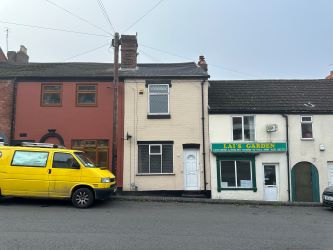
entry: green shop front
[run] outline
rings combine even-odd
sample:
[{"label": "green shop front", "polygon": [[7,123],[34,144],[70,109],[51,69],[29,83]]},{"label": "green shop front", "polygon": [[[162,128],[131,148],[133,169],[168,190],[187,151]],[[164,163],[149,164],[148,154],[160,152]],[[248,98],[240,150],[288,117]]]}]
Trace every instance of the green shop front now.
[{"label": "green shop front", "polygon": [[288,183],[287,160],[286,156],[287,146],[285,142],[256,142],[252,143],[211,143],[212,160],[211,161],[212,169],[216,174],[213,180],[212,191],[212,198],[219,199],[254,200],[266,200],[275,201],[288,199],[287,187]]}]

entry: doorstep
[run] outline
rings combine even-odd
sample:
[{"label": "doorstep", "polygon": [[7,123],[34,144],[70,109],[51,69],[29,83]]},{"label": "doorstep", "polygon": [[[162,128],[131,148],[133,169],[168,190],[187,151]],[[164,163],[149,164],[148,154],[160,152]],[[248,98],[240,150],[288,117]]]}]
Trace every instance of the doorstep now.
[{"label": "doorstep", "polygon": [[112,196],[112,200],[128,201],[149,202],[170,202],[189,203],[193,203],[216,204],[221,204],[244,205],[257,205],[280,206],[295,206],[314,207],[323,206],[320,202],[292,202],[270,201],[265,201],[243,200],[226,200],[216,199],[204,198],[182,197],[169,197],[147,196],[141,196],[119,195],[115,195],[117,196]]}]

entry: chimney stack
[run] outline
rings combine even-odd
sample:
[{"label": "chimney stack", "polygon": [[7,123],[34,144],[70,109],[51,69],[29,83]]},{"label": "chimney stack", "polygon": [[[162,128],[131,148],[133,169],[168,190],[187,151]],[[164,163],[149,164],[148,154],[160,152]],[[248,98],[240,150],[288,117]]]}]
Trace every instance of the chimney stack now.
[{"label": "chimney stack", "polygon": [[29,56],[27,54],[27,48],[25,46],[21,45],[19,50],[16,55],[16,63],[21,64],[27,64],[29,61]]},{"label": "chimney stack", "polygon": [[135,35],[121,35],[121,68],[124,69],[136,69],[137,65],[137,46],[138,48],[137,40],[137,36]]},{"label": "chimney stack", "polygon": [[331,79],[329,80],[333,79],[333,69],[332,72],[331,70],[329,75],[324,78],[326,79]]},{"label": "chimney stack", "polygon": [[7,52],[7,56],[8,62],[12,63],[23,64],[28,64],[29,60],[29,56],[27,54],[27,48],[21,44],[20,49],[18,52],[13,51],[9,51]]},{"label": "chimney stack", "polygon": [[202,68],[205,72],[208,72],[208,66],[205,60],[205,58],[202,54],[201,56],[199,56],[198,66]]}]

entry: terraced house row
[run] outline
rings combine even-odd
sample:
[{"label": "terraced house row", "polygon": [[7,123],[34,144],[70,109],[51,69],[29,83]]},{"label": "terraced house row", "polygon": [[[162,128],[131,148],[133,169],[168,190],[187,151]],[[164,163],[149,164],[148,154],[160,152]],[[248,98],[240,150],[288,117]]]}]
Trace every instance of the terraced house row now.
[{"label": "terraced house row", "polygon": [[[152,192],[177,195],[188,194],[210,195],[214,199],[223,199],[293,201],[320,201],[320,195],[325,187],[333,184],[333,133],[331,129],[333,122],[333,80],[328,79],[314,80],[270,80],[208,81],[207,65],[202,55],[198,63],[190,62],[183,63],[143,64],[137,63],[137,36],[122,36],[120,79],[119,85],[114,84],[113,63],[31,63],[24,46],[17,52],[9,52],[7,58],[0,50],[0,139],[8,144],[17,145],[24,141],[45,142],[62,144],[69,148],[84,150],[100,167],[107,167],[116,174],[118,187],[123,191],[140,192]],[[114,114],[114,90],[118,87],[118,112]],[[113,138],[116,116],[117,138]],[[116,151],[116,161],[111,161]]]}]

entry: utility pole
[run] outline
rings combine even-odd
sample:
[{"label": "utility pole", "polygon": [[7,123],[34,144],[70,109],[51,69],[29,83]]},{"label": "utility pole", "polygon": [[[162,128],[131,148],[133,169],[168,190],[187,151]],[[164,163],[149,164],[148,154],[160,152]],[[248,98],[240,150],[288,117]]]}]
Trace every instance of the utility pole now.
[{"label": "utility pole", "polygon": [[114,48],[114,78],[113,82],[114,86],[114,95],[113,106],[114,104],[113,111],[114,109],[113,116],[113,127],[112,146],[112,171],[116,176],[117,166],[117,161],[118,131],[118,97],[119,75],[119,51],[120,41],[119,34],[120,33],[116,32],[112,41],[112,45]]}]

